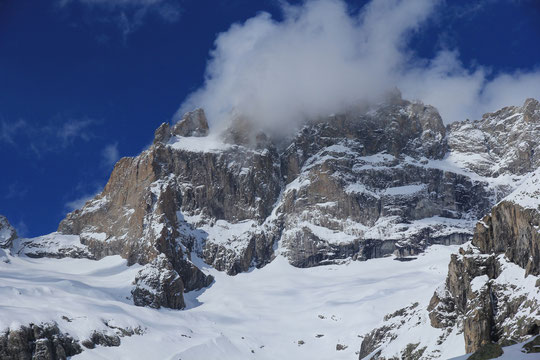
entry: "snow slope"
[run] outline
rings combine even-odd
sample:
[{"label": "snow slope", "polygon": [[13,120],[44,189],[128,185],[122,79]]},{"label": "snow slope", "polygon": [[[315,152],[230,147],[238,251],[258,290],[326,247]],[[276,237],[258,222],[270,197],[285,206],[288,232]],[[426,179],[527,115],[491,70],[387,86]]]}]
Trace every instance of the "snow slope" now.
[{"label": "snow slope", "polygon": [[[76,359],[308,359],[356,359],[362,338],[358,337],[375,327],[385,314],[416,301],[425,307],[435,287],[445,279],[450,253],[457,251],[458,246],[432,246],[415,261],[397,262],[391,257],[304,269],[293,267],[281,256],[264,268],[234,276],[230,276],[198,263],[217,280],[211,287],[201,291],[186,294],[187,310],[181,311],[135,307],[129,298],[131,288],[130,283],[141,266],[126,267],[126,261],[117,256],[107,257],[99,261],[84,259],[34,259],[23,256],[9,256],[10,263],[0,262],[0,328],[14,327],[31,322],[56,321],[61,330],[80,340],[85,339],[94,329],[108,330],[104,323],[126,328],[141,328],[145,334],[122,338],[120,348],[99,346],[92,350],[85,349]],[[459,344],[449,351],[449,357],[462,354],[463,344]],[[337,343],[347,347],[343,350],[336,350]]]}]

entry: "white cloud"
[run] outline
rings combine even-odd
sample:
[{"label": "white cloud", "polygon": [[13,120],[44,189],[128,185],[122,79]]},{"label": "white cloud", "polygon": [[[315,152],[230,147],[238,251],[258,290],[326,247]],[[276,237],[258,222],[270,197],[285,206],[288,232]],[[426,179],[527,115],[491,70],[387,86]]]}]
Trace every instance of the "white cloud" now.
[{"label": "white cloud", "polygon": [[101,156],[102,154],[102,165],[107,168],[111,168],[118,161],[120,157],[118,147],[118,143],[114,143],[106,146],[103,150]]},{"label": "white cloud", "polygon": [[84,206],[86,202],[94,198],[97,194],[97,193],[93,194],[86,194],[76,199],[69,201],[65,204],[65,208],[70,212],[75,210],[80,209]]},{"label": "white cloud", "polygon": [[429,17],[435,15],[439,6],[447,6],[446,2],[427,0],[373,0],[357,13],[351,12],[342,0],[312,0],[298,6],[283,4],[283,21],[277,21],[266,13],[262,13],[241,24],[233,24],[229,30],[218,35],[207,66],[204,85],[185,99],[176,116],[197,107],[204,107],[212,127],[218,128],[237,116],[245,117],[266,130],[278,132],[303,119],[338,112],[359,102],[378,99],[381,94],[396,86],[401,89],[405,97],[422,100],[437,107],[446,122],[478,117],[484,112],[508,105],[519,105],[528,97],[540,97],[540,72],[521,72],[491,76],[489,68],[480,66],[469,70],[459,61],[458,51],[442,50],[432,59],[418,58],[408,47],[411,34],[423,30],[422,26]]},{"label": "white cloud", "polygon": [[52,133],[56,131],[58,138],[62,140],[64,146],[73,143],[73,141],[79,138],[85,141],[89,141],[93,135],[88,130],[89,127],[95,124],[95,121],[91,119],[70,119],[59,126],[57,130],[53,128],[49,127]]}]

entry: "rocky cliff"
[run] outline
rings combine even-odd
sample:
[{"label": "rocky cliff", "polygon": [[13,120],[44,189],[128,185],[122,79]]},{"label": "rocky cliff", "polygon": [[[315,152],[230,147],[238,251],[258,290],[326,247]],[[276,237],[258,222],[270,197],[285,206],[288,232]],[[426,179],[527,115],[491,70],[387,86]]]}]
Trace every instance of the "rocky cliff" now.
[{"label": "rocky cliff", "polygon": [[[387,319],[383,326],[367,335],[361,346],[360,358],[386,359],[391,354],[384,354],[384,346],[404,339],[403,331],[414,332],[431,327],[438,340],[434,346],[425,340],[419,340],[415,347],[423,350],[419,358],[437,357],[441,347],[448,346],[454,336],[463,336],[465,351],[469,353],[478,351],[489,344],[503,346],[524,341],[540,332],[540,238],[538,232],[540,225],[540,169],[528,176],[518,188],[502,201],[492,208],[491,212],[477,223],[471,244],[459,250],[459,254],[452,255],[445,284],[435,292],[427,308],[415,310],[408,318],[401,316],[399,322]],[[411,323],[410,319],[415,317],[429,319],[429,325]]]}]

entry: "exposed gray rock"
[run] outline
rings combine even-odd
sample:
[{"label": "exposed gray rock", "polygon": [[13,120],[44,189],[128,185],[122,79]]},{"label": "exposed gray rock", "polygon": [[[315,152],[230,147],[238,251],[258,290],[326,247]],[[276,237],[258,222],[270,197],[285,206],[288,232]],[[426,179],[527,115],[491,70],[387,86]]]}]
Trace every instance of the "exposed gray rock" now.
[{"label": "exposed gray rock", "polygon": [[181,309],[185,307],[183,296],[184,285],[179,275],[173,268],[168,259],[162,254],[161,254],[150,263],[144,266],[138,273],[134,282],[135,287],[132,291],[133,300],[136,306],[147,306],[158,309],[162,306],[174,309]]},{"label": "exposed gray rock", "polygon": [[199,108],[193,111],[186,113],[179,122],[172,127],[171,131],[173,135],[186,137],[193,136],[199,137],[207,135],[209,130],[208,123],[205,115],[204,110]]},{"label": "exposed gray rock", "polygon": [[29,239],[21,238],[14,242],[12,252],[20,255],[24,255],[33,258],[39,258],[46,257],[59,259],[68,257],[71,258],[85,258],[94,260],[96,258],[85,245],[81,244],[78,236],[74,235],[60,235],[56,233],[46,235]]},{"label": "exposed gray rock", "polygon": [[[413,321],[413,317],[415,316],[418,303],[415,303],[410,306],[399,310],[391,314],[386,315],[384,319],[387,323],[379,328],[373,330],[363,337],[359,354],[359,359],[369,358],[370,359],[378,359],[383,360],[387,358],[381,356],[381,345],[393,341],[397,336],[393,331],[400,328],[404,323]],[[405,348],[400,355],[402,359],[410,360],[412,356],[405,356],[411,353],[411,348]]]},{"label": "exposed gray rock", "polygon": [[15,230],[10,224],[5,216],[0,215],[0,249],[9,249],[12,245],[13,240],[17,239],[17,234]]},{"label": "exposed gray rock", "polygon": [[22,326],[18,329],[7,329],[0,333],[0,358],[7,360],[63,360],[68,357],[73,356],[82,352],[81,345],[67,334],[62,334],[55,323],[38,325],[32,324],[28,326]]},{"label": "exposed gray rock", "polygon": [[113,334],[107,334],[103,332],[94,331],[89,339],[82,341],[82,345],[89,349],[94,349],[96,345],[100,346],[109,347],[116,347],[120,346],[121,342],[120,336]]},{"label": "exposed gray rock", "polygon": [[160,143],[166,144],[170,139],[172,135],[170,127],[168,123],[163,123],[155,132],[154,137],[154,139],[153,144]]},{"label": "exposed gray rock", "polygon": [[475,231],[475,236],[473,242],[483,253],[492,253],[497,254],[504,253],[509,260],[526,269],[526,274],[540,275],[540,234],[537,232],[540,227],[540,215],[537,209],[526,209],[512,202],[507,201],[503,201],[493,208],[490,214],[485,216],[477,225]]}]

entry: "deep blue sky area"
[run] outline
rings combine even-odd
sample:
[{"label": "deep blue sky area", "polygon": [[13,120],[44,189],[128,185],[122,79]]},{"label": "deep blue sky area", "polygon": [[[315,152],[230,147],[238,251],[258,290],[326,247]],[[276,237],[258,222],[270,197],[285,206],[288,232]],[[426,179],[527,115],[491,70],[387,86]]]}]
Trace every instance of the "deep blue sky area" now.
[{"label": "deep blue sky area", "polygon": [[[217,34],[227,30],[232,23],[244,21],[262,11],[270,12],[278,21],[281,17],[279,2],[275,0],[185,0],[171,1],[175,15],[170,17],[152,10],[137,15],[138,8],[107,5],[107,1],[91,1],[71,0],[64,4],[59,0],[0,0],[0,214],[6,215],[22,236],[36,236],[54,231],[75,201],[99,192],[106,183],[114,162],[120,156],[134,156],[151,143],[154,130],[163,122],[170,121],[185,97],[203,83],[205,66]],[[466,1],[448,0],[411,40],[410,50],[429,60],[438,50],[446,47],[459,50],[459,58],[468,68],[479,64],[489,67],[495,73],[507,71],[539,69],[540,63],[540,1],[484,1],[477,7]],[[368,1],[349,1],[351,11],[358,11]]]}]

